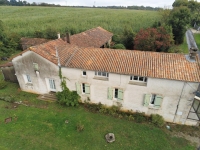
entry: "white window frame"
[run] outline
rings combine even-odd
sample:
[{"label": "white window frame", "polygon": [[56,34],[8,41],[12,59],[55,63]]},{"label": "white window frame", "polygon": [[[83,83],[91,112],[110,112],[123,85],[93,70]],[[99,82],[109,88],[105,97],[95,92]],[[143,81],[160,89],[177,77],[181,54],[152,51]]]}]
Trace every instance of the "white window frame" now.
[{"label": "white window frame", "polygon": [[144,106],[151,108],[153,108],[157,109],[161,108],[163,100],[164,99],[162,95],[153,93],[149,94],[145,94],[144,101]]},{"label": "white window frame", "polygon": [[115,87],[108,87],[107,96],[108,99],[110,100],[121,101],[121,103],[124,99],[124,89]]},{"label": "white window frame", "polygon": [[151,94],[150,101],[149,102],[149,106],[154,106],[155,102],[156,94]]},{"label": "white window frame", "polygon": [[31,78],[29,74],[24,74],[23,77],[26,84],[28,84],[28,83],[32,84],[32,82]]},{"label": "white window frame", "polygon": [[[86,71],[82,71],[82,76],[86,77],[87,76],[87,72]],[[85,76],[84,74],[85,72]]]},{"label": "white window frame", "polygon": [[109,77],[109,73],[108,72],[96,71],[95,72],[95,76],[99,77],[103,77],[108,78]]},{"label": "white window frame", "polygon": [[[130,76],[130,81],[134,81],[147,83],[147,77],[137,76]],[[142,80],[140,79],[143,78]]]},{"label": "white window frame", "polygon": [[[49,83],[49,87],[51,91],[56,91],[55,79],[54,81],[54,79],[50,79],[49,77],[48,81]],[[53,83],[53,84],[52,85],[52,83]]]}]

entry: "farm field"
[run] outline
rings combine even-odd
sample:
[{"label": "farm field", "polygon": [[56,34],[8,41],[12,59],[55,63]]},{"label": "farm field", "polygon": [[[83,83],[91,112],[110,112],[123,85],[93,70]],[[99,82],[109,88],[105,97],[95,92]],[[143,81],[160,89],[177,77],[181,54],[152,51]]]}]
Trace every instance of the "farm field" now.
[{"label": "farm field", "polygon": [[63,34],[69,30],[72,34],[78,33],[94,27],[100,26],[111,32],[118,35],[122,34],[123,30],[126,28],[131,29],[135,32],[139,31],[142,28],[146,28],[151,26],[155,21],[159,19],[159,15],[157,11],[128,10],[116,9],[111,9],[89,8],[82,8],[60,7],[29,7],[23,6],[25,7],[0,6],[0,20],[2,20],[5,25],[10,33],[14,32],[20,34],[20,36],[33,36],[34,31],[42,31],[49,27],[51,27],[55,29],[59,32]]},{"label": "farm field", "polygon": [[[119,149],[128,150],[132,149],[137,150],[145,149],[152,150],[158,149],[167,150],[191,150],[196,149],[188,141],[182,138],[173,137],[162,129],[156,127],[151,124],[141,124],[96,113],[92,113],[85,110],[84,106],[80,106],[76,108],[70,107],[63,107],[55,103],[44,102],[37,100],[37,95],[20,91],[18,84],[8,83],[7,87],[0,90],[0,96],[5,95],[12,95],[19,101],[21,101],[29,106],[18,105],[6,102],[0,100],[0,149],[5,150],[20,150],[25,149],[34,150],[32,149],[45,150],[52,149],[59,150],[70,149],[85,150],[89,150],[93,149],[98,150],[108,149],[112,150]],[[112,131],[115,135],[116,139],[115,143],[108,144],[105,140],[104,135]],[[81,132],[77,131],[76,127],[79,123],[84,126],[84,130]],[[4,119],[9,117],[13,117],[13,121],[9,123],[5,124]],[[65,124],[65,120],[69,120],[69,124]],[[0,75],[0,80],[2,79],[2,75]]]}]

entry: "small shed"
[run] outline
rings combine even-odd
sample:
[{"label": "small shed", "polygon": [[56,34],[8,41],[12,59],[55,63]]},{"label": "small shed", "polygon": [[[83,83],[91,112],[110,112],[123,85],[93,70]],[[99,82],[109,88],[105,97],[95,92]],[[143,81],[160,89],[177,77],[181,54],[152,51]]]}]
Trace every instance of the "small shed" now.
[{"label": "small shed", "polygon": [[1,65],[0,64],[0,69],[4,77],[4,80],[6,81],[15,82],[13,83],[18,83],[17,77],[16,77],[14,68],[12,62],[8,62],[8,63]]}]

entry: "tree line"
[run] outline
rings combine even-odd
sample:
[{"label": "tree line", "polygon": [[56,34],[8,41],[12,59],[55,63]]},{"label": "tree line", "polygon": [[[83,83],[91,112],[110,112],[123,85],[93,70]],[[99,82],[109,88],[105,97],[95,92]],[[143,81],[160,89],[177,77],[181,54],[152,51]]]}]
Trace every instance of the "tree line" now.
[{"label": "tree line", "polygon": [[[17,0],[19,1],[15,0],[0,0],[0,5],[4,5],[17,6],[50,6],[61,7],[61,5],[50,4],[42,2],[40,3],[32,2],[34,3],[28,3],[27,1]],[[142,6],[126,6],[128,7],[122,6],[93,6],[93,8],[102,8],[117,9],[127,9],[142,10],[152,10],[157,11],[163,8],[158,7]],[[67,7],[72,7],[87,8],[92,8],[88,6],[69,6]]]},{"label": "tree line", "polygon": [[13,6],[56,6],[57,7],[61,5],[50,4],[42,2],[43,3],[35,3],[37,2],[30,3],[26,1],[17,0],[19,1],[15,0],[9,0],[11,1],[5,0],[0,0],[0,5],[5,5],[10,6],[8,5]]}]

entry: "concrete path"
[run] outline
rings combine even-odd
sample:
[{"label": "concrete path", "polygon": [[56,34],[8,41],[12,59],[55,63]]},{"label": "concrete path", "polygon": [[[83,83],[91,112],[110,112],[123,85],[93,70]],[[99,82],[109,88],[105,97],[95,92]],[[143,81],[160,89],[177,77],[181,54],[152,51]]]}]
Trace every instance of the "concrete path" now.
[{"label": "concrete path", "polygon": [[[193,34],[193,33],[189,28],[186,32],[186,38],[188,47],[188,51],[191,47],[197,48],[198,49],[198,48],[195,41]],[[200,59],[200,51],[198,50],[198,53]]]}]

